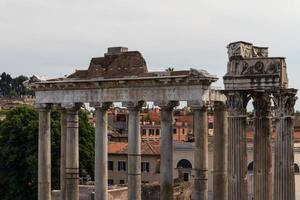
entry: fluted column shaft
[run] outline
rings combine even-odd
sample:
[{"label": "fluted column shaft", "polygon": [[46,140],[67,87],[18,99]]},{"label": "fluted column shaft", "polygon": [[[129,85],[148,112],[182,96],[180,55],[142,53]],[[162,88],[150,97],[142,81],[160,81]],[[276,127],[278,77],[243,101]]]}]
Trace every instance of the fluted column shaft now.
[{"label": "fluted column shaft", "polygon": [[79,132],[78,127],[79,129],[79,124],[78,111],[79,107],[75,106],[74,107],[68,108],[67,111],[67,127],[66,148],[66,200],[79,200]]},{"label": "fluted column shaft", "polygon": [[270,95],[265,92],[257,92],[253,95],[254,117],[255,132],[254,139],[254,200],[272,200],[272,165],[271,132],[272,132],[271,127],[271,108]]},{"label": "fluted column shaft", "polygon": [[241,92],[226,93],[228,104],[228,152],[228,200],[248,200],[247,181],[247,152],[246,129],[246,105],[247,103],[246,94],[241,91]]},{"label": "fluted column shaft", "polygon": [[60,196],[61,200],[65,200],[66,196],[66,143],[67,125],[67,118],[66,111],[65,109],[61,109],[61,134],[60,157]]},{"label": "fluted column shaft", "polygon": [[107,128],[108,124],[107,119],[107,111],[111,104],[109,103],[104,103],[95,106],[96,129],[95,130],[95,200],[107,200],[108,198],[108,182],[107,156],[108,158],[107,151],[107,145],[108,141],[107,132]]},{"label": "fluted column shaft", "polygon": [[161,111],[161,124],[160,147],[160,199],[167,200],[173,200],[173,145],[172,122],[172,113],[173,109],[177,104],[177,102],[169,102],[168,104],[160,105]]},{"label": "fluted column shaft", "polygon": [[279,92],[274,94],[275,103],[276,109],[276,132],[275,151],[274,174],[274,200],[295,200],[295,188],[294,165],[294,143],[293,139],[294,129],[294,106],[296,99],[295,95],[297,90],[291,89],[287,90],[283,90]]},{"label": "fluted column shaft", "polygon": [[192,107],[194,114],[194,124],[193,122],[194,129],[193,129],[195,141],[194,160],[194,170],[195,174],[194,183],[194,190],[192,195],[192,199],[195,200],[207,200],[208,198],[208,134],[207,111],[207,107],[203,106],[198,106],[200,107]]},{"label": "fluted column shaft", "polygon": [[213,174],[213,200],[228,200],[228,185],[227,168],[228,134],[228,118],[227,120],[228,115],[226,107],[223,102],[214,102],[214,129],[213,143],[214,147]]},{"label": "fluted column shaft", "polygon": [[51,136],[50,111],[50,107],[47,105],[38,105],[39,115],[39,130],[38,151],[38,200],[51,200]]},{"label": "fluted column shaft", "polygon": [[128,125],[128,199],[131,200],[131,199],[140,200],[141,198],[141,145],[140,122],[140,110],[142,107],[142,103],[137,105],[134,104],[136,103],[131,103],[131,105],[128,105],[129,114]]}]

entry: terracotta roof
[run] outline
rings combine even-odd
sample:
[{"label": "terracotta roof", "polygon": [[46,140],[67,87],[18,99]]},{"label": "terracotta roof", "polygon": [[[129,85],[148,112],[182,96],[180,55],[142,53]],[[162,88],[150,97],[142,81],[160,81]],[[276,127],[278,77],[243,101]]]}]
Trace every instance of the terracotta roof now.
[{"label": "terracotta roof", "polygon": [[[141,147],[141,154],[144,155],[159,155],[160,153],[159,141],[149,141],[147,142],[142,142]],[[109,142],[108,147],[108,153],[111,154],[127,154],[128,150],[128,143],[126,142]]]},{"label": "terracotta roof", "polygon": [[126,142],[109,142],[108,147],[108,153],[124,153],[124,149],[128,150],[127,149],[128,143]]},{"label": "terracotta roof", "polygon": [[[252,140],[254,137],[254,131],[247,131],[246,137],[248,137],[246,138]],[[300,131],[294,131],[294,139],[296,140],[300,140]],[[272,133],[272,139],[275,139],[276,133],[274,130]]]}]

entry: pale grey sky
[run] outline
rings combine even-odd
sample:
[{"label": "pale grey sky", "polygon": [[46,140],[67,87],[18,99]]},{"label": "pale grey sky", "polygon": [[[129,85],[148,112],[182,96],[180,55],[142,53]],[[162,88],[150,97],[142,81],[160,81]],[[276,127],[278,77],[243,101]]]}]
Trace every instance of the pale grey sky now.
[{"label": "pale grey sky", "polygon": [[[189,69],[190,67],[204,69],[218,76],[221,80],[226,70],[227,57],[226,46],[230,42],[240,40],[248,41],[260,46],[270,46],[270,56],[286,56],[290,86],[300,88],[300,83],[298,76],[300,69],[297,65],[300,61],[300,56],[297,55],[300,50],[300,1],[294,0],[254,0],[250,1],[240,0],[185,0],[83,0],[0,0],[0,72],[4,71],[16,76],[22,74],[29,76],[33,74],[44,75],[51,77],[57,77],[72,73],[76,69],[87,69],[91,57],[102,56],[108,46],[127,46],[131,50],[138,50],[143,53],[148,65],[148,70],[163,70],[169,67],[175,67],[175,69]],[[217,85],[223,85],[220,80]]]}]

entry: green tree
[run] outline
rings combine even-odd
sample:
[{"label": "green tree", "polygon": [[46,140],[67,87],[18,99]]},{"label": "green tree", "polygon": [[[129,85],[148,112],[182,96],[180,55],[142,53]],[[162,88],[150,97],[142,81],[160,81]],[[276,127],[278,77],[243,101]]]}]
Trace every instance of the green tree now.
[{"label": "green tree", "polygon": [[[37,191],[38,179],[37,175],[38,169],[37,163],[38,151],[38,115],[37,111],[31,108],[19,107],[6,112],[6,119],[0,123],[0,194],[1,200],[18,200],[37,199]],[[80,117],[79,132],[80,136],[79,140],[80,144],[80,172],[85,171],[93,176],[94,144],[94,129],[89,125],[87,115],[84,111],[80,111]],[[60,113],[56,110],[51,111],[51,141],[52,163],[51,171],[52,173],[52,189],[59,189],[60,141]]]},{"label": "green tree", "polygon": [[10,92],[11,94],[12,86],[12,77],[8,74],[4,72],[0,75],[0,96],[9,96]]},{"label": "green tree", "polygon": [[24,81],[28,80],[28,77],[21,75],[15,78],[13,78],[8,74],[4,72],[0,75],[0,96],[8,97],[12,97],[24,95],[34,95],[33,91],[25,87],[23,83],[24,83]]},{"label": "green tree", "polygon": [[25,87],[23,83],[24,83],[24,81],[28,80],[28,77],[21,75],[17,77],[12,79],[12,92],[13,90],[15,92],[15,96],[28,95],[33,95],[33,92],[29,89]]}]

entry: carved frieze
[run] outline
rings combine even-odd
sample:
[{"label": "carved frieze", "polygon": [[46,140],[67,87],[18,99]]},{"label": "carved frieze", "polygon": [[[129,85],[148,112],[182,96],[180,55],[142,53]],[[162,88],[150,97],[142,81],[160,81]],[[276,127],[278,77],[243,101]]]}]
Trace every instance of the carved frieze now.
[{"label": "carved frieze", "polygon": [[253,45],[253,56],[254,58],[259,57],[268,57],[268,48],[266,47],[254,47]]},{"label": "carved frieze", "polygon": [[268,57],[268,48],[266,47],[258,47],[254,46],[250,43],[241,41],[237,42],[231,43],[227,46],[228,52],[228,56],[230,60],[238,58],[236,59],[244,58],[242,59],[253,58],[257,58]]},{"label": "carved frieze", "polygon": [[232,61],[228,63],[229,70],[228,68],[229,72],[227,75],[245,75],[268,74],[272,75],[273,74],[279,74],[282,68],[285,67],[285,62],[283,58],[270,58],[268,59],[248,59],[236,61]]},{"label": "carved frieze", "polygon": [[229,44],[227,48],[228,50],[228,57],[230,58],[234,57],[251,58],[252,56],[252,44],[248,43],[240,42],[236,42],[238,43],[233,43]]}]

